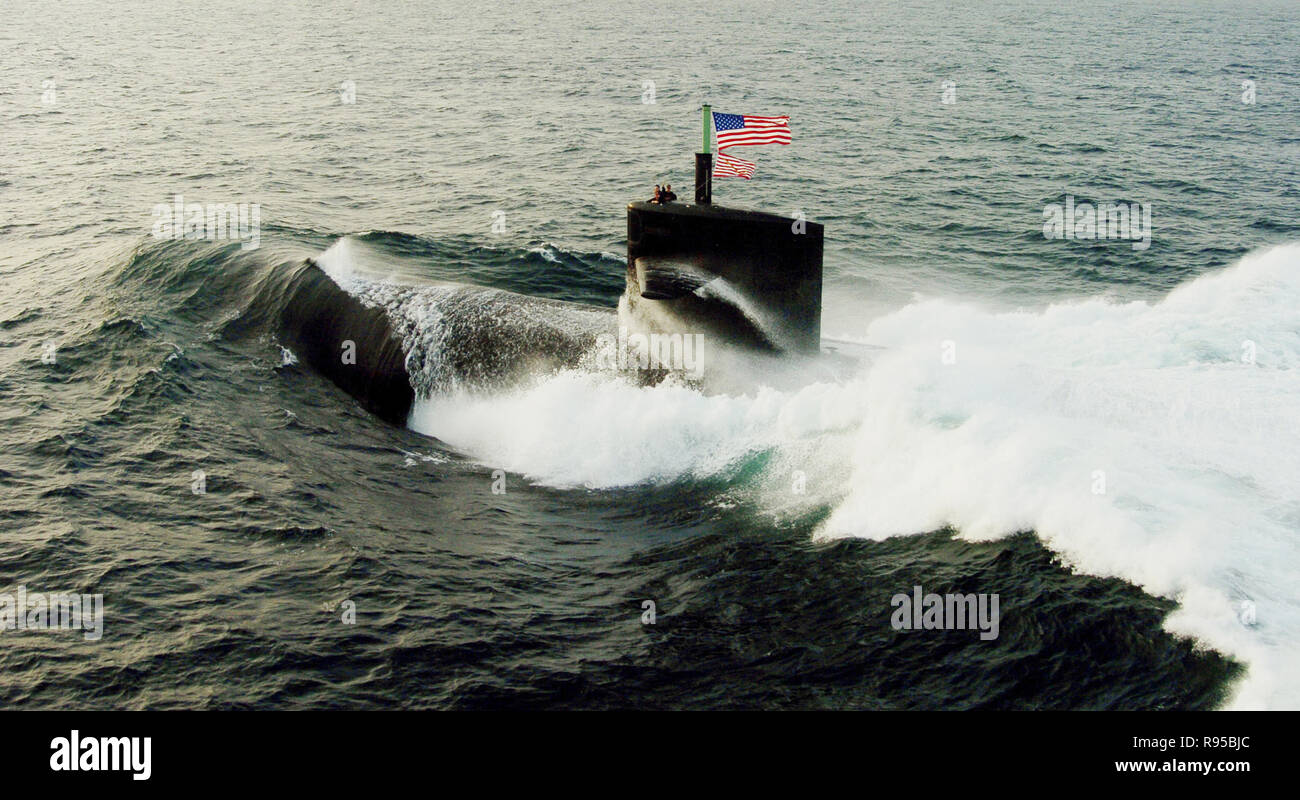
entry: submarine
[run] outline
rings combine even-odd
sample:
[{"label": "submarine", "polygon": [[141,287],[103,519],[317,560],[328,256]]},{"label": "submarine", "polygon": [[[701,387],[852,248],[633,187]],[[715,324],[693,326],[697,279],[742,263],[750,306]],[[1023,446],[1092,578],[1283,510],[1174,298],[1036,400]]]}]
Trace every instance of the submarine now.
[{"label": "submarine", "polygon": [[[310,258],[263,278],[258,297],[238,325],[246,328],[257,318],[272,323],[299,359],[332,381],[373,414],[395,425],[404,426],[417,395],[447,388],[429,381],[427,365],[432,361],[457,374],[482,387],[503,386],[541,370],[580,366],[603,334],[577,319],[600,309],[473,286],[440,290],[437,337],[420,330],[425,318],[414,320],[397,309],[352,293],[329,275],[316,259]],[[632,202],[627,205],[626,287],[617,308],[618,326],[640,334],[694,337],[712,350],[773,355],[819,355],[824,227],[819,223],[760,211],[719,206],[712,202],[713,161],[707,123],[702,151],[695,154],[695,202]],[[639,377],[652,382],[663,377],[652,370]],[[435,339],[439,352],[430,353],[429,338]]]}]

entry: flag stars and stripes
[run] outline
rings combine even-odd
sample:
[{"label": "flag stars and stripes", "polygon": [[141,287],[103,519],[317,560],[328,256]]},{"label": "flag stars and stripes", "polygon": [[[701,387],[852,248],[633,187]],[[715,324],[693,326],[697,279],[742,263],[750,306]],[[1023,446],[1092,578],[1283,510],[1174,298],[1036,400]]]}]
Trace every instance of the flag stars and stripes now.
[{"label": "flag stars and stripes", "polygon": [[726,114],[713,112],[718,151],[734,146],[773,144],[790,144],[791,140],[788,116],[763,116]]},{"label": "flag stars and stripes", "polygon": [[753,177],[756,167],[756,163],[718,152],[713,172],[713,177],[739,177],[748,180]]}]

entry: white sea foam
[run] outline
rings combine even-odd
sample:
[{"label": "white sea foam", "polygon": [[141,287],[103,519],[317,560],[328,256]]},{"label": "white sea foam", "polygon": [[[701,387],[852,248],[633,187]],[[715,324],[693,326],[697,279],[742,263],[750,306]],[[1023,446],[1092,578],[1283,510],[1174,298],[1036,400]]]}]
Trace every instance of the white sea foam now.
[{"label": "white sea foam", "polygon": [[859,404],[841,387],[818,383],[790,395],[766,388],[746,397],[710,396],[673,382],[647,388],[602,373],[567,370],[511,392],[492,396],[443,395],[416,402],[410,426],[465,451],[487,464],[520,473],[538,482],[561,487],[606,488],[719,474],[749,454],[788,444],[792,446],[826,431],[849,429],[860,414]]},{"label": "white sea foam", "polygon": [[[1250,668],[1233,701],[1234,706],[1300,708],[1300,693],[1291,677],[1300,665],[1300,605],[1295,587],[1300,551],[1300,247],[1288,246],[1249,256],[1226,271],[1199,278],[1155,304],[1090,301],[1058,305],[1038,313],[987,314],[972,306],[927,301],[875,321],[867,338],[890,349],[872,364],[865,381],[866,414],[856,433],[847,491],[818,535],[883,537],[953,525],[967,538],[987,540],[1030,528],[1071,566],[1089,574],[1122,577],[1181,604],[1166,626],[1245,660]],[[956,363],[942,363],[943,341],[955,345]]]},{"label": "white sea foam", "polygon": [[[338,285],[348,291],[355,291],[363,280],[362,273],[362,264],[370,260],[368,256],[370,250],[349,235],[339,239],[315,258],[317,265]],[[377,270],[366,270],[367,274],[372,274]]]}]

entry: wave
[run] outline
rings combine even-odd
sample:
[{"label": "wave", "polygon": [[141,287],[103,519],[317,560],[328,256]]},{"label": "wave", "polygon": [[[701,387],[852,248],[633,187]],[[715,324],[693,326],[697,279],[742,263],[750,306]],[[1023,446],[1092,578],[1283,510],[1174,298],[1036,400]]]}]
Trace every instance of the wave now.
[{"label": "wave", "polygon": [[325,376],[382,419],[401,425],[408,415],[414,395],[407,373],[405,345],[387,310],[365,302],[338,285],[310,259],[291,265],[283,265],[266,271],[257,282],[252,300],[238,317],[225,325],[222,332],[228,336],[249,332],[272,331],[279,342],[281,366],[300,359]]},{"label": "wave", "polygon": [[[1250,668],[1233,701],[1240,707],[1298,707],[1300,695],[1284,678],[1300,664],[1300,607],[1291,588],[1300,558],[1300,434],[1294,421],[1300,417],[1300,247],[1287,246],[1250,255],[1226,271],[1197,278],[1156,303],[1113,304],[1098,299],[1057,305],[1038,313],[989,314],[971,306],[934,302],[911,306],[872,324],[868,338],[891,349],[874,363],[863,387],[867,413],[855,435],[847,496],[837,504],[819,535],[882,537],[952,525],[968,539],[990,539],[1030,529],[1067,564],[1088,574],[1120,577],[1181,604],[1166,628],[1242,658]],[[937,339],[955,346],[955,363],[943,363]]]}]

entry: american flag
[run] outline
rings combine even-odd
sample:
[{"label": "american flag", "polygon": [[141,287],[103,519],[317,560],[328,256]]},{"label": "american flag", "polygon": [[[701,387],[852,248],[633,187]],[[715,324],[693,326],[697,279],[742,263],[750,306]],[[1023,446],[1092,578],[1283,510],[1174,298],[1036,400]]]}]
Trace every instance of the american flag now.
[{"label": "american flag", "polygon": [[743,145],[790,144],[791,140],[788,115],[774,117],[726,114],[713,112],[718,151],[732,146]]},{"label": "american flag", "polygon": [[755,163],[738,158],[719,152],[716,161],[713,172],[713,177],[740,177],[747,180],[753,177],[756,167]]}]

